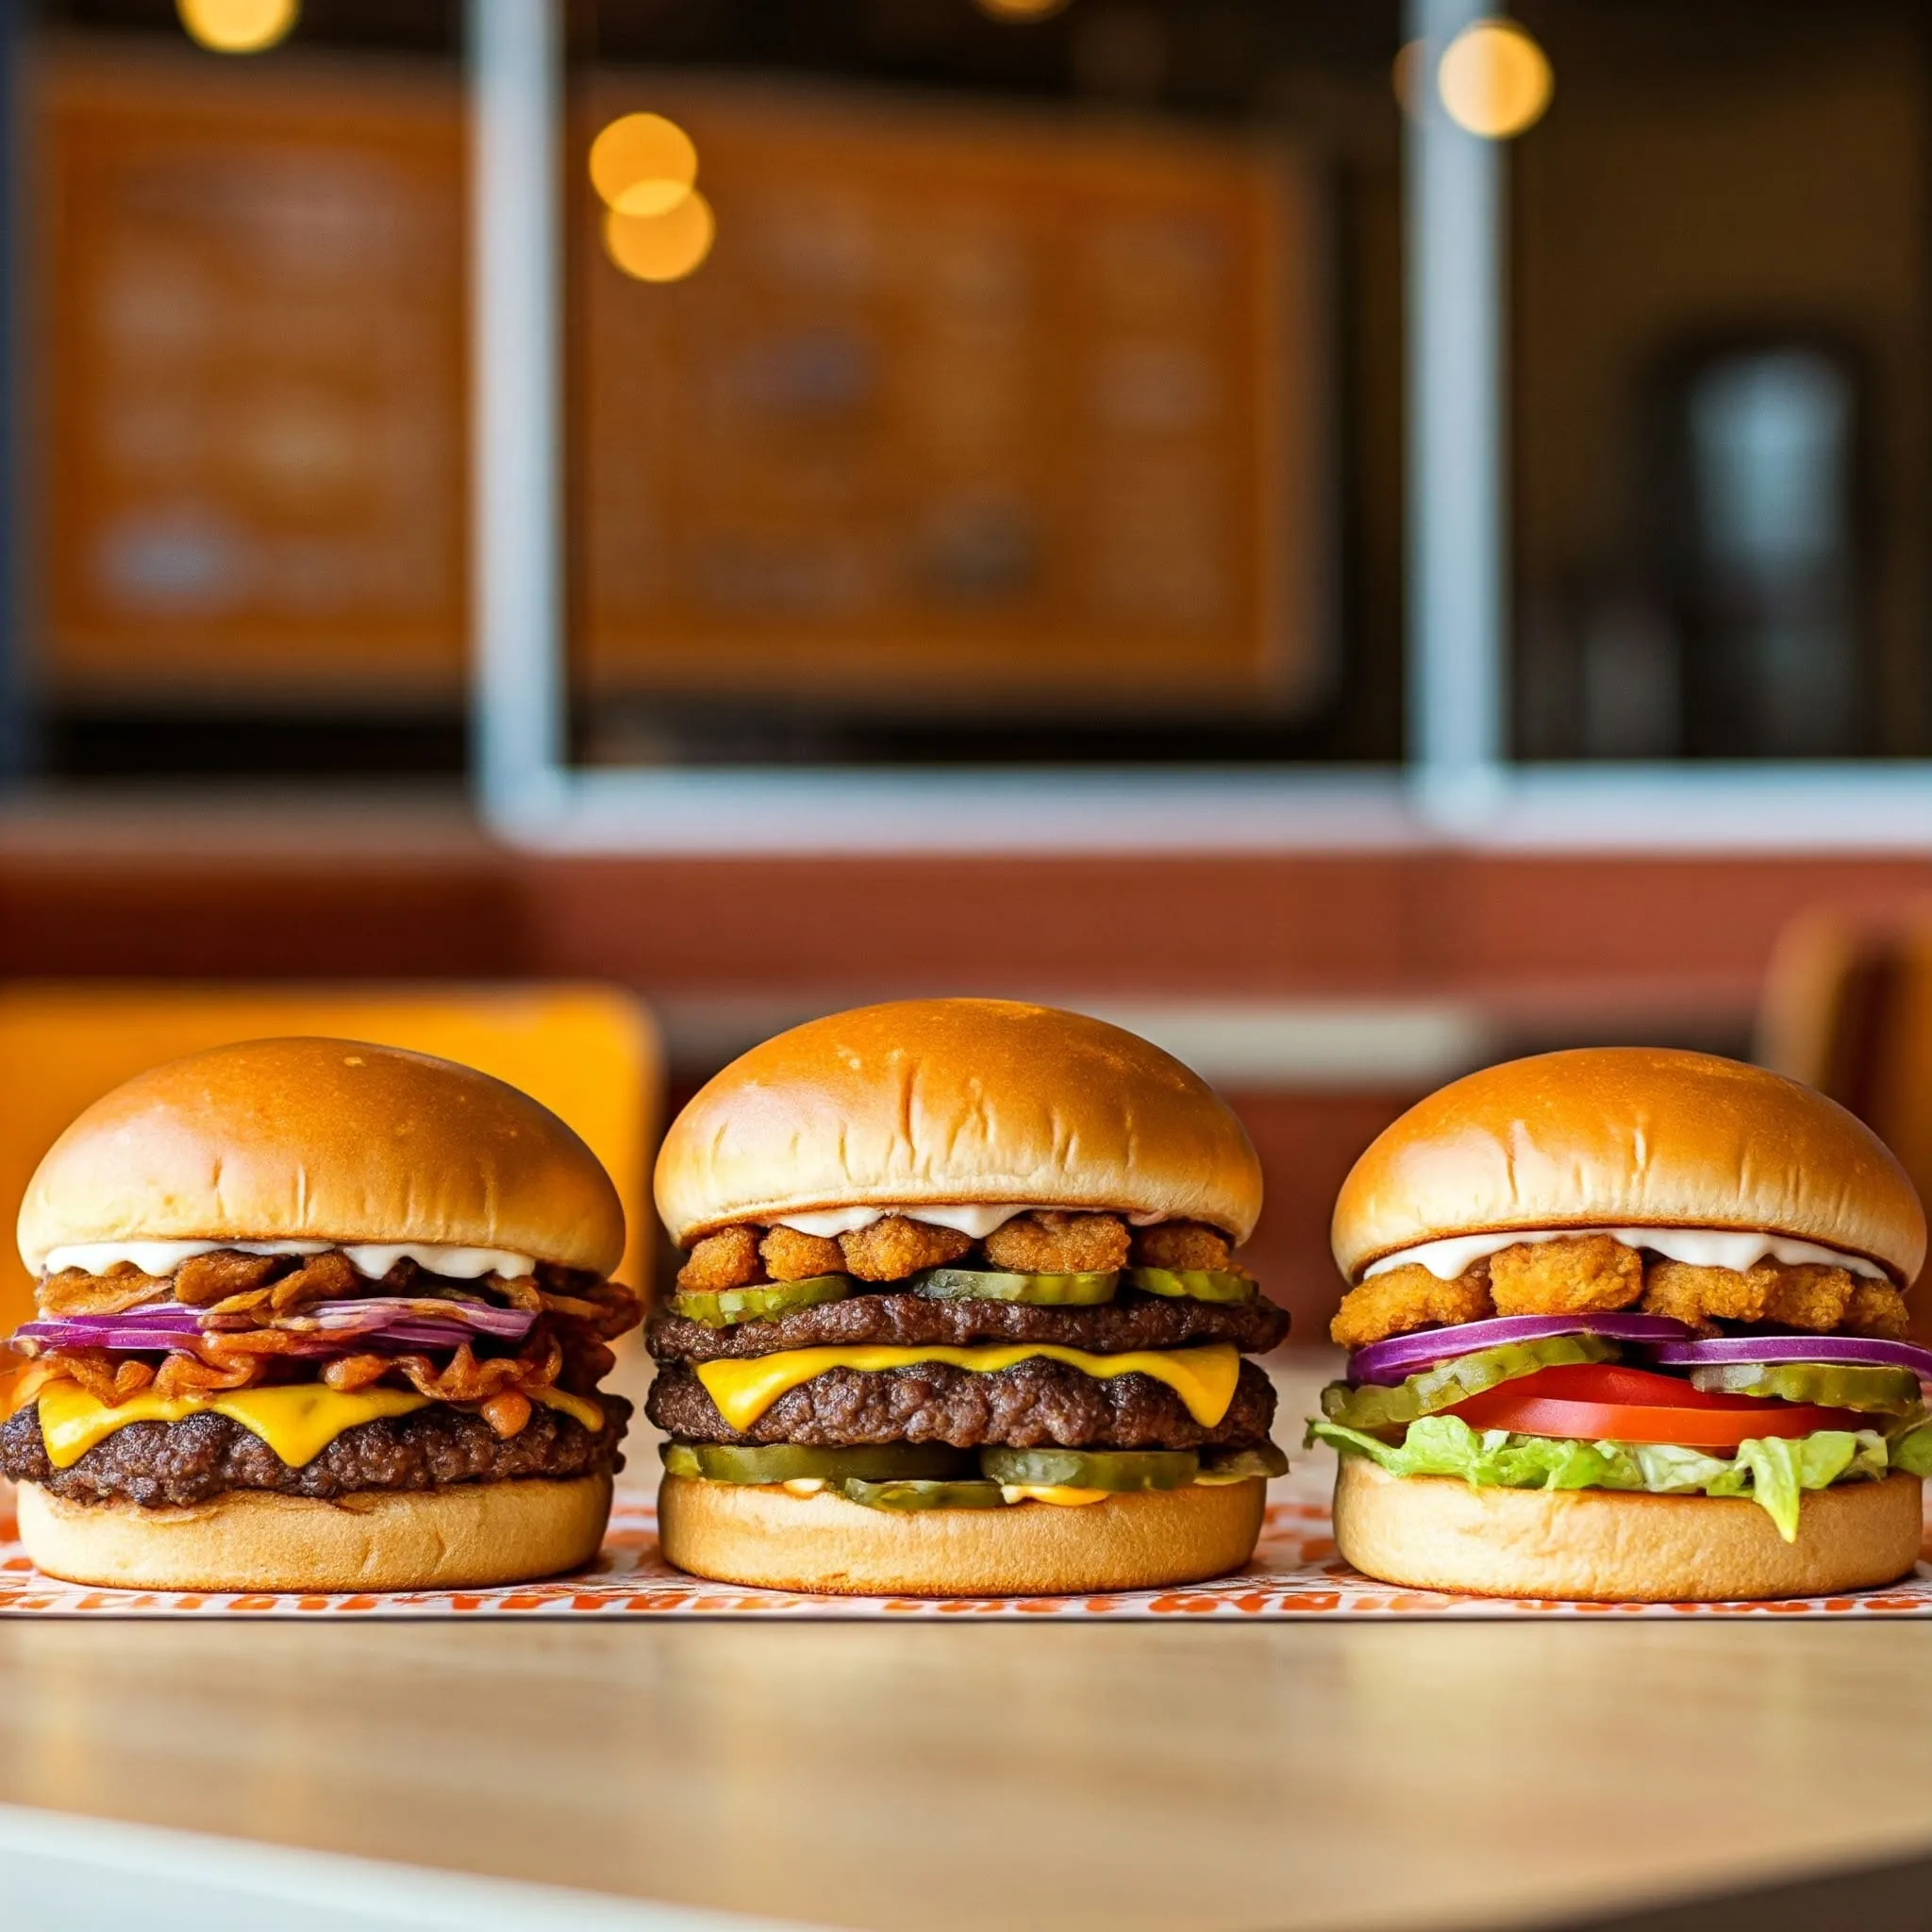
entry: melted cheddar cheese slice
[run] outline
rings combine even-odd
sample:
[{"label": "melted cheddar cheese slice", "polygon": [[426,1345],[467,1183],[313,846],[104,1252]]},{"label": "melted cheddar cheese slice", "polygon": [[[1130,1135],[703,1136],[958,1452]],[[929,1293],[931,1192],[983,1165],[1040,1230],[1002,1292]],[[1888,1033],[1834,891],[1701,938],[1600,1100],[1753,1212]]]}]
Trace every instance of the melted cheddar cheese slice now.
[{"label": "melted cheddar cheese slice", "polygon": [[1054,1344],[1011,1344],[970,1347],[867,1345],[813,1347],[743,1359],[710,1361],[696,1365],[695,1372],[724,1421],[735,1430],[748,1429],[781,1395],[828,1371],[840,1368],[874,1372],[935,1361],[976,1373],[994,1373],[1036,1357],[1064,1362],[1097,1379],[1140,1373],[1161,1382],[1178,1394],[1195,1422],[1208,1428],[1219,1424],[1231,1405],[1240,1371],[1240,1354],[1228,1343],[1215,1343],[1184,1349],[1102,1355]]},{"label": "melted cheddar cheese slice", "polygon": [[[152,1421],[174,1423],[204,1411],[224,1415],[261,1440],[290,1469],[305,1466],[345,1430],[372,1421],[400,1416],[429,1406],[428,1399],[407,1390],[375,1389],[345,1394],[318,1384],[291,1384],[172,1399],[144,1393],[114,1406],[104,1404],[71,1380],[49,1382],[38,1394],[39,1421],[49,1461],[57,1470],[70,1467],[98,1442],[133,1423]],[[603,1426],[603,1413],[595,1404],[563,1391],[531,1391],[533,1399],[569,1414],[593,1433]]]}]

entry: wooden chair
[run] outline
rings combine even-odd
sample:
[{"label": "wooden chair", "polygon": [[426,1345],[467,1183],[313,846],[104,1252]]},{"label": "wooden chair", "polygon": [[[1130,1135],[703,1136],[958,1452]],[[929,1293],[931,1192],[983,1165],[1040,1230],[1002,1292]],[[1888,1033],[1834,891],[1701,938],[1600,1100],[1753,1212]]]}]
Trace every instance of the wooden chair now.
[{"label": "wooden chair", "polygon": [[[588,985],[524,986],[439,985],[363,990],[208,985],[192,987],[108,984],[17,985],[0,991],[0,1191],[7,1227],[41,1157],[72,1118],[95,1098],[149,1065],[226,1041],[294,1034],[335,1036],[422,1051],[477,1067],[530,1093],[575,1127],[614,1177],[625,1206],[630,1236],[622,1276],[645,1294],[656,1244],[648,1170],[662,1100],[661,1055],[656,1026],[642,1003],[620,990]],[[28,1315],[32,1286],[9,1239],[0,1243],[0,1334]]]}]

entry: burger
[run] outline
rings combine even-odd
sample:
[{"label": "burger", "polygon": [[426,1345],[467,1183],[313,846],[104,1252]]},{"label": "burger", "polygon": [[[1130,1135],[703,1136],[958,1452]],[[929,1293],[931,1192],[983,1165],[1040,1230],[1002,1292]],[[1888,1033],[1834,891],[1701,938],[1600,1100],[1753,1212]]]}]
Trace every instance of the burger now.
[{"label": "burger", "polygon": [[1340,1554],[1367,1575],[1407,1586],[1514,1597],[1611,1600],[1756,1599],[1827,1593],[1890,1582],[1912,1570],[1922,1541],[1921,1477],[1932,1468],[1932,1433],[1920,1394],[1932,1354],[1908,1341],[1905,1293],[1926,1255],[1926,1220],[1905,1171],[1869,1128],[1822,1094],[1759,1069],[1699,1053],[1627,1048],[1557,1052],[1496,1066],[1453,1083],[1407,1111],[1374,1141],[1346,1178],[1332,1220],[1333,1255],[1350,1285],[1330,1331],[1352,1353],[1307,1433],[1341,1452],[1333,1517]]},{"label": "burger", "polygon": [[570,1127],[524,1093],[477,1071],[418,1054],[341,1040],[293,1037],[227,1045],[150,1069],[96,1102],[65,1130],[35,1173],[18,1220],[19,1249],[37,1280],[37,1314],[10,1338],[24,1363],[0,1436],[0,1474],[18,1482],[21,1535],[39,1569],[75,1582],[156,1589],[305,1591],[480,1586],[578,1567],[599,1548],[629,1406],[596,1386],[613,1361],[608,1342],[640,1318],[636,1297],[608,1278],[624,1248],[624,1217],[609,1177]]},{"label": "burger", "polygon": [[666,1434],[658,1528],[667,1559],[709,1579],[814,1591],[973,1595],[1128,1590],[1206,1578],[1240,1567],[1255,1549],[1267,1478],[1287,1465],[1269,1439],[1275,1391],[1251,1356],[1281,1341],[1288,1315],[1262,1297],[1237,1256],[1261,1208],[1257,1158],[1231,1109],[1191,1070],[1132,1033],[1072,1012],[991,999],[933,999],[873,1006],[818,1020],[764,1042],[712,1078],[671,1126],[656,1172],[657,1205],[686,1257],[674,1293],[646,1329],[658,1368],[646,1413]]}]

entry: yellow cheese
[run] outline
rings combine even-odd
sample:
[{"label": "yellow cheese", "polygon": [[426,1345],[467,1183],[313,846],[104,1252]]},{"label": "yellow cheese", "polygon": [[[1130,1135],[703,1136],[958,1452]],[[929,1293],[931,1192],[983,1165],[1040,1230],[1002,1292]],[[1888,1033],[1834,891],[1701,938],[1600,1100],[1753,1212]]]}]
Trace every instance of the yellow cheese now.
[{"label": "yellow cheese", "polygon": [[177,1422],[206,1410],[225,1416],[263,1441],[285,1465],[294,1469],[308,1463],[345,1429],[378,1419],[399,1416],[427,1406],[427,1399],[410,1391],[378,1389],[342,1394],[318,1383],[291,1384],[171,1399],[144,1393],[109,1407],[69,1379],[48,1383],[38,1396],[40,1424],[49,1460],[56,1469],[68,1468],[99,1441],[133,1422]]},{"label": "yellow cheese", "polygon": [[1178,1394],[1195,1421],[1207,1428],[1219,1424],[1232,1401],[1240,1370],[1240,1357],[1233,1345],[1217,1343],[1179,1350],[1101,1355],[1054,1344],[1014,1344],[974,1347],[879,1345],[796,1349],[747,1359],[708,1361],[696,1366],[696,1374],[726,1423],[735,1430],[748,1429],[782,1394],[836,1367],[873,1372],[935,1361],[979,1373],[994,1373],[1039,1357],[1066,1363],[1097,1379],[1140,1373],[1160,1381]]},{"label": "yellow cheese", "polygon": [[1007,1485],[1002,1488],[1002,1498],[1008,1506],[1032,1501],[1064,1507],[1080,1507],[1107,1501],[1110,1492],[1105,1490],[1061,1486]]},{"label": "yellow cheese", "polygon": [[588,1432],[598,1433],[604,1425],[605,1419],[603,1409],[591,1400],[548,1387],[525,1391],[534,1400],[568,1415],[577,1421]]}]

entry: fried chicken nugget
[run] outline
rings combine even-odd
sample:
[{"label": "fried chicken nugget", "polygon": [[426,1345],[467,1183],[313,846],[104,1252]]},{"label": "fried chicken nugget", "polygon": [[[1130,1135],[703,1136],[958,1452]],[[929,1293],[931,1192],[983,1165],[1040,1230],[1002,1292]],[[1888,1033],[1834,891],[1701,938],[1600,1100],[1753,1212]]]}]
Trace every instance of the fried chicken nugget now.
[{"label": "fried chicken nugget", "polygon": [[891,1214],[870,1226],[839,1237],[844,1270],[861,1280],[879,1282],[901,1280],[925,1268],[944,1265],[962,1257],[973,1244],[968,1235]]},{"label": "fried chicken nugget", "polygon": [[846,1264],[838,1240],[811,1235],[781,1225],[769,1229],[758,1248],[767,1273],[774,1281],[788,1282],[843,1273]]},{"label": "fried chicken nugget", "polygon": [[1201,1270],[1229,1270],[1231,1263],[1229,1241],[1219,1231],[1203,1224],[1180,1221],[1133,1230],[1132,1239],[1133,1260],[1141,1265],[1177,1271]]},{"label": "fried chicken nugget", "polygon": [[1129,1249],[1128,1230],[1123,1219],[1109,1214],[1040,1210],[1019,1215],[990,1234],[982,1243],[987,1259],[996,1269],[1024,1274],[1062,1274],[1115,1272],[1126,1266]]},{"label": "fried chicken nugget", "polygon": [[721,1291],[750,1285],[760,1280],[758,1229],[740,1224],[695,1242],[676,1277],[678,1289],[687,1291]]},{"label": "fried chicken nugget", "polygon": [[1357,1348],[1418,1329],[1456,1324],[1486,1318],[1495,1313],[1485,1271],[1476,1267],[1455,1280],[1443,1281],[1421,1264],[1409,1264],[1373,1277],[1346,1293],[1330,1325],[1331,1340],[1344,1347]]},{"label": "fried chicken nugget", "polygon": [[1863,1277],[1854,1281],[1851,1296],[1840,1324],[1845,1332],[1873,1339],[1904,1340],[1907,1335],[1908,1314],[1902,1291],[1890,1284]]},{"label": "fried chicken nugget", "polygon": [[1522,1242],[1501,1251],[1490,1258],[1490,1290],[1497,1314],[1508,1316],[1557,1315],[1624,1309],[1636,1304],[1645,1291],[1641,1254],[1603,1234],[1536,1242]]},{"label": "fried chicken nugget", "polygon": [[1818,1264],[1784,1265],[1767,1260],[1742,1272],[1657,1259],[1647,1269],[1643,1311],[1674,1317],[1707,1334],[1716,1321],[1767,1322],[1813,1332],[1829,1332],[1840,1325],[1853,1297],[1853,1278],[1847,1269]]}]

